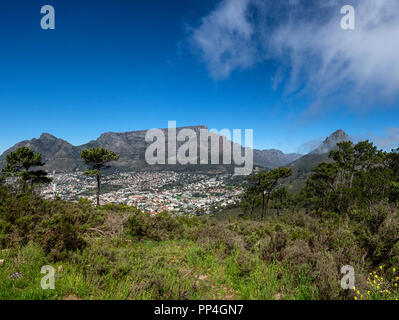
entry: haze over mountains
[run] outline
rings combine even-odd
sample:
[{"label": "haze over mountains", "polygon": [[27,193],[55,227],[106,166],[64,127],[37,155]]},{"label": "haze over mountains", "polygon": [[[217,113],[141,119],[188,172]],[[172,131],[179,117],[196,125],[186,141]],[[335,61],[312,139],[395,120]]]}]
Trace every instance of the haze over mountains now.
[{"label": "haze over mountains", "polygon": [[328,137],[315,149],[309,153],[303,156],[289,164],[288,167],[292,168],[293,173],[290,177],[286,179],[285,184],[289,185],[295,188],[299,188],[304,185],[307,178],[311,175],[313,168],[322,162],[327,161],[331,161],[329,158],[329,152],[337,148],[337,143],[350,140],[350,137],[344,131],[340,129],[333,133]]},{"label": "haze over mountains", "polygon": [[[6,162],[6,155],[10,152],[15,150],[19,147],[26,146],[42,154],[43,161],[46,163],[44,169],[49,171],[66,172],[81,171],[85,169],[79,154],[82,150],[94,147],[103,147],[120,154],[120,160],[114,163],[113,166],[121,170],[128,170],[153,169],[160,170],[164,169],[168,170],[188,168],[187,166],[175,165],[177,166],[163,165],[149,166],[145,160],[145,151],[150,143],[145,141],[146,130],[119,133],[111,132],[104,133],[97,139],[80,146],[75,146],[66,141],[56,137],[48,133],[43,133],[37,140],[36,138],[19,142],[9,149],[4,152],[0,157],[0,167],[4,167]],[[311,170],[318,163],[328,159],[328,152],[335,148],[337,142],[349,140],[348,136],[343,130],[338,130],[331,135],[317,148],[308,154],[303,156],[295,153],[285,154],[281,151],[275,149],[261,150],[254,149],[254,166],[258,166],[268,168],[275,168],[281,166],[288,166],[292,167],[294,171],[299,172]],[[215,170],[224,170],[230,166],[222,165],[203,165],[199,166],[191,165],[190,168],[197,167],[210,171]],[[176,128],[177,133],[183,129],[193,129],[199,138],[199,130],[208,128],[202,125]],[[165,133],[166,143],[166,151],[168,142],[167,137],[167,129],[160,129]],[[185,142],[178,142],[177,147]],[[220,150],[222,150],[222,143],[220,143]],[[198,144],[198,155],[200,147]],[[219,136],[220,142],[223,139]]]},{"label": "haze over mountains", "polygon": [[330,151],[336,149],[337,143],[350,140],[350,138],[344,131],[340,129],[333,133],[328,137],[315,149],[309,153],[297,159],[288,165],[295,171],[311,171],[313,167],[315,167],[318,163],[329,160],[328,156]]}]

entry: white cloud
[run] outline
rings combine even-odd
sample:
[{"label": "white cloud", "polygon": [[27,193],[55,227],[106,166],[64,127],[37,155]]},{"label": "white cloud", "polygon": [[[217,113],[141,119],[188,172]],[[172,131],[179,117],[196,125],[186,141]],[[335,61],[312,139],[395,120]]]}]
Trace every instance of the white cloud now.
[{"label": "white cloud", "polygon": [[376,137],[373,139],[378,146],[383,149],[390,151],[391,149],[395,149],[399,147],[399,128],[397,127],[392,127],[394,128],[390,128],[386,129],[386,131],[384,135]]},{"label": "white cloud", "polygon": [[237,68],[247,68],[254,64],[256,51],[251,40],[254,31],[253,26],[248,19],[246,15],[247,10],[250,0],[227,0],[221,2],[214,11],[202,19],[200,26],[192,31],[191,38],[193,43],[199,50],[201,56],[206,63],[210,74],[216,80],[220,80],[228,77],[233,70]]},{"label": "white cloud", "polygon": [[[356,30],[343,30],[340,25],[342,15],[339,9],[349,1],[325,1],[293,0],[287,2],[271,0],[223,0],[211,13],[202,19],[198,27],[194,28],[190,34],[190,39],[206,64],[210,74],[216,80],[226,79],[235,69],[245,69],[267,60],[277,60],[286,71],[285,88],[288,92],[294,92],[300,88],[320,98],[337,92],[361,103],[373,101],[392,102],[399,90],[399,0],[370,0],[352,1],[356,14]],[[280,80],[281,69],[275,79]],[[275,80],[274,85],[280,82]]]},{"label": "white cloud", "polygon": [[312,151],[314,150],[321,145],[324,139],[321,136],[320,138],[309,141],[304,143],[298,147],[297,153],[302,154],[307,154]]}]

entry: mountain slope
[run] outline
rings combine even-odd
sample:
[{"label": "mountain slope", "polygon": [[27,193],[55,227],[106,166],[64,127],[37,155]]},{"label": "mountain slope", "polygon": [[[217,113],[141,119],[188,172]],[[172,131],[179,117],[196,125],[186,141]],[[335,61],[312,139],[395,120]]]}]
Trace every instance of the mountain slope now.
[{"label": "mountain slope", "polygon": [[[0,168],[5,166],[6,162],[6,154],[22,146],[26,146],[42,154],[43,160],[46,164],[44,168],[49,171],[60,171],[65,172],[80,171],[85,169],[79,154],[82,150],[94,147],[103,147],[120,154],[120,160],[114,163],[113,166],[122,170],[138,170],[142,169],[155,170],[197,170],[209,172],[231,170],[234,165],[193,165],[185,166],[177,165],[169,166],[161,165],[149,166],[145,160],[145,152],[147,148],[151,143],[145,141],[146,130],[119,133],[113,132],[103,133],[99,138],[80,146],[74,146],[68,142],[47,133],[43,133],[38,139],[26,140],[18,143],[3,153],[0,157]],[[345,140],[347,136],[342,130],[338,130],[324,141],[320,146],[309,154],[302,157],[298,154],[293,153],[287,154],[275,149],[263,150],[254,149],[254,165],[266,168],[274,168],[288,165],[299,172],[306,171],[311,171],[314,165],[328,158],[328,154],[322,152],[332,149],[337,142]],[[206,126],[191,126],[189,127],[181,127],[176,129],[177,133],[184,129],[191,129],[199,136],[200,129],[206,129]],[[168,159],[168,154],[167,150],[168,140],[167,129],[159,129],[164,132],[166,140],[166,150],[165,155]],[[199,158],[201,147],[197,138],[197,153]],[[220,163],[222,163],[222,142],[219,146],[220,154]],[[185,142],[177,142],[177,148]],[[208,152],[211,147],[211,142],[208,147]],[[222,140],[221,135],[218,140]]]},{"label": "mountain slope", "polygon": [[254,165],[258,165],[269,168],[276,168],[281,166],[285,166],[301,157],[301,155],[295,153],[285,154],[281,151],[275,149],[261,150],[254,149]]},{"label": "mountain slope", "polygon": [[6,155],[20,147],[26,146],[42,154],[42,160],[46,163],[45,168],[48,170],[53,170],[72,171],[79,167],[79,164],[82,165],[82,161],[80,159],[79,149],[66,141],[44,132],[38,139],[34,138],[31,140],[22,141],[5,151],[0,157],[0,167],[4,167],[6,163]]},{"label": "mountain slope", "polygon": [[[104,133],[97,139],[80,146],[74,146],[66,141],[55,137],[47,133],[43,133],[39,139],[26,140],[18,143],[3,153],[0,157],[0,167],[4,167],[6,163],[6,155],[20,147],[25,146],[32,148],[36,152],[40,152],[45,163],[44,169],[50,171],[56,170],[64,172],[79,171],[85,168],[80,156],[80,151],[94,147],[103,147],[120,154],[120,160],[114,163],[114,167],[124,170],[140,169],[147,166],[145,159],[145,150],[150,143],[145,142],[145,135],[148,130],[135,131],[119,133],[112,132]],[[183,129],[192,129],[198,134],[199,130],[207,127],[205,126],[194,126],[190,127],[185,127],[177,128],[177,132]],[[166,129],[160,129],[164,132],[166,139],[166,144],[168,143]]]},{"label": "mountain slope", "polygon": [[292,168],[294,174],[286,180],[286,183],[290,185],[295,188],[298,188],[303,185],[306,179],[311,175],[313,168],[317,166],[320,163],[326,161],[331,161],[329,158],[329,154],[331,150],[335,150],[337,147],[337,143],[350,140],[349,136],[342,130],[340,129],[333,133],[328,137],[315,149],[311,152],[303,156],[289,164],[288,167]]},{"label": "mountain slope", "polygon": [[[82,150],[94,147],[103,147],[120,154],[120,159],[112,165],[121,170],[137,170],[141,169],[156,170],[196,170],[215,173],[232,169],[233,165],[190,165],[186,166],[176,165],[162,165],[148,166],[145,160],[145,151],[150,143],[145,141],[146,130],[119,133],[113,132],[102,133],[99,138],[91,141],[83,145],[75,146],[66,141],[44,132],[38,139],[26,140],[18,143],[3,153],[0,157],[0,168],[4,167],[6,163],[6,155],[19,147],[26,146],[31,148],[36,152],[40,152],[45,163],[44,170],[65,172],[80,171],[85,169],[79,154]],[[269,168],[273,168],[285,165],[300,156],[296,154],[285,154],[281,151],[272,149],[273,150],[254,150],[254,165]],[[215,140],[209,139],[208,151],[210,151],[212,143],[216,143],[219,141],[220,163],[222,163],[222,154],[223,144],[221,136],[218,134]],[[175,128],[178,134],[182,129],[190,129],[194,131],[199,138],[200,129],[207,129],[206,125]],[[168,154],[167,150],[168,140],[167,129],[159,129],[164,132],[166,145],[165,156],[168,160]],[[197,138],[197,155],[199,160],[200,152],[202,148]],[[177,142],[177,148],[185,142]],[[215,135],[211,131],[209,135]]]},{"label": "mountain slope", "polygon": [[337,143],[350,140],[349,136],[342,130],[340,129],[333,133],[328,137],[315,149],[309,153],[303,156],[289,164],[289,167],[293,168],[293,170],[310,171],[318,164],[323,161],[327,161],[328,159],[329,151],[337,149]]}]

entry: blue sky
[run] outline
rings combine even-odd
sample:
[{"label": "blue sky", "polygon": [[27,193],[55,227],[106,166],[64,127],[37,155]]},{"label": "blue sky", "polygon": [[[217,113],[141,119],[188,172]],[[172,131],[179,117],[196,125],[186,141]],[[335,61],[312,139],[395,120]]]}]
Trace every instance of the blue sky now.
[{"label": "blue sky", "polygon": [[[392,12],[399,12],[397,1],[381,0],[382,7],[372,8],[371,0],[349,1],[356,9],[358,23],[355,30],[346,33],[339,28],[341,1],[333,1],[331,6],[321,7],[314,1],[289,0],[276,8],[275,1],[245,0],[145,0],[140,1],[118,0],[45,0],[15,0],[3,2],[0,11],[0,102],[1,120],[0,153],[24,139],[38,138],[43,131],[78,145],[97,138],[101,133],[109,131],[121,132],[167,126],[168,120],[176,120],[178,126],[206,124],[210,129],[254,128],[254,146],[261,149],[276,148],[286,152],[304,152],[337,129],[343,129],[356,139],[370,138],[385,148],[397,147],[399,140],[399,73],[397,29],[399,15],[391,17]],[[40,29],[41,5],[54,5],[56,30]]]}]

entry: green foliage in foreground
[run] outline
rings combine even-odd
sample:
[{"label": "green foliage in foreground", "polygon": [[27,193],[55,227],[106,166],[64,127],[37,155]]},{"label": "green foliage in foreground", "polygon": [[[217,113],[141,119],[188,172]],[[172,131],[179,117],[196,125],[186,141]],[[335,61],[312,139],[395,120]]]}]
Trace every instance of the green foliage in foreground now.
[{"label": "green foliage in foreground", "polygon": [[[394,285],[395,281],[394,272],[387,272],[399,264],[399,246],[389,234],[397,234],[397,228],[398,210],[390,205],[381,205],[370,210],[354,211],[345,216],[325,212],[309,215],[299,212],[276,219],[270,217],[262,221],[239,219],[221,219],[175,216],[164,213],[154,216],[148,215],[128,206],[110,205],[96,207],[83,200],[76,204],[60,201],[44,200],[29,194],[13,194],[0,188],[0,259],[4,259],[4,264],[0,268],[0,299],[353,299],[362,297],[352,290],[341,290],[340,283],[342,276],[339,271],[343,265],[353,265],[356,273],[356,286],[362,294],[372,290],[371,298],[382,299],[399,298],[399,294]],[[390,295],[376,294],[368,283],[369,274],[381,266],[387,271],[383,277],[393,284]],[[56,270],[55,290],[42,290],[39,282],[44,275],[39,272],[44,265],[52,265]],[[23,273],[21,278],[13,279],[9,276],[17,272]],[[369,250],[371,243],[374,250]]]}]

